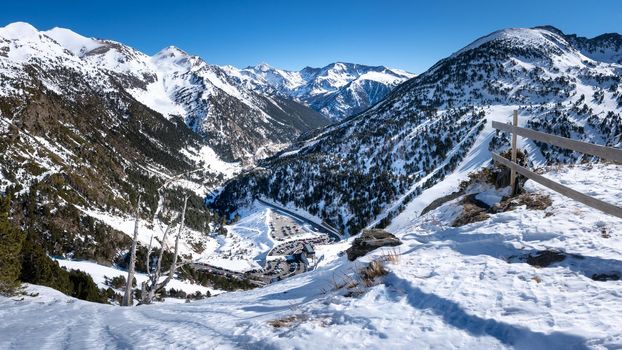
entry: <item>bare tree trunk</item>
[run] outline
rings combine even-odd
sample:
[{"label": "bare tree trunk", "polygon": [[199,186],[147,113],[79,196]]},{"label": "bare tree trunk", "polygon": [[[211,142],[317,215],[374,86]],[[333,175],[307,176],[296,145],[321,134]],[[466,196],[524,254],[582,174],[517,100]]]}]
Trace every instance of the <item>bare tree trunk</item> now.
[{"label": "bare tree trunk", "polygon": [[155,296],[156,291],[156,287],[161,275],[161,265],[165,249],[166,241],[169,232],[173,224],[172,222],[167,228],[164,233],[161,242],[160,241],[161,246],[157,261],[156,269],[152,272],[148,271],[149,279],[149,283],[146,294],[142,294],[142,303],[147,304],[151,303]]},{"label": "bare tree trunk", "polygon": [[185,197],[180,225],[175,240],[175,248],[172,263],[170,269],[167,273],[167,278],[160,283],[158,283],[161,276],[162,276],[161,269],[161,263],[165,247],[165,241],[169,231],[173,224],[169,225],[164,234],[161,244],[161,249],[158,258],[157,268],[149,275],[149,285],[144,285],[142,299],[141,303],[148,304],[154,300],[155,294],[163,289],[173,278],[176,270],[179,266],[177,264],[177,260],[179,252],[179,241],[185,227],[185,215],[187,208],[188,197]]},{"label": "bare tree trunk", "polygon": [[185,213],[186,215],[188,197],[185,197],[180,226],[179,226],[175,242],[175,251],[172,264],[170,269],[168,278],[167,279],[167,283],[172,279],[175,272],[176,268],[179,246],[179,240],[183,231],[185,224]]},{"label": "bare tree trunk", "polygon": [[130,306],[132,288],[132,284],[134,277],[135,264],[136,256],[136,250],[137,240],[139,229],[139,216],[140,202],[141,198],[139,194],[135,210],[135,226],[134,230],[133,239],[130,252],[130,260],[128,270],[128,277],[126,282],[126,286],[124,296],[122,302],[122,306]]},{"label": "bare tree trunk", "polygon": [[151,270],[150,265],[150,258],[152,250],[152,249],[153,233],[150,238],[149,246],[148,246],[145,265],[145,271],[149,274]]}]

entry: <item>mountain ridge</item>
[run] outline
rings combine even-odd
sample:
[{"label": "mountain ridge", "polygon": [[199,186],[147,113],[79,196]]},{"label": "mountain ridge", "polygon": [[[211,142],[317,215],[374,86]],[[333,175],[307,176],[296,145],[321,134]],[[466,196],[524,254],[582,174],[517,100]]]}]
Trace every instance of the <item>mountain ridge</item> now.
[{"label": "mountain ridge", "polygon": [[[551,30],[539,28],[512,28],[494,32],[475,41],[438,62],[427,71],[399,85],[383,100],[361,114],[329,127],[294,145],[283,153],[261,163],[261,171],[236,178],[225,188],[215,205],[226,210],[232,210],[258,196],[265,196],[282,204],[301,208],[352,235],[370,224],[385,225],[413,198],[457,169],[474,169],[490,161],[490,150],[504,150],[510,145],[506,134],[495,132],[490,125],[491,120],[508,121],[512,107],[519,110],[522,125],[541,131],[581,140],[618,147],[622,146],[622,86],[622,66],[615,62],[616,51],[610,50],[603,61],[596,61],[584,55],[572,40]],[[521,146],[529,155],[529,160],[533,165],[577,161],[579,154],[527,140]]]},{"label": "mountain ridge", "polygon": [[234,71],[243,79],[246,79],[248,84],[252,85],[254,89],[271,93],[275,93],[299,100],[334,120],[340,120],[361,112],[382,99],[395,87],[415,75],[405,71],[381,66],[372,66],[338,61],[322,67],[306,67],[298,71],[281,70],[265,64],[261,64]]}]

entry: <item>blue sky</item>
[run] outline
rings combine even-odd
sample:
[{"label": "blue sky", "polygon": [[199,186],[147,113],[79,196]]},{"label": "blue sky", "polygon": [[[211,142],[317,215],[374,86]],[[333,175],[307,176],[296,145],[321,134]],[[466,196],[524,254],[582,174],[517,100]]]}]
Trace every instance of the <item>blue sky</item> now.
[{"label": "blue sky", "polygon": [[498,29],[508,27],[529,27],[545,24],[553,25],[566,32],[590,37],[607,32],[622,32],[622,1],[567,0],[563,1],[528,0],[506,1],[451,1],[443,0],[421,1],[369,0],[349,1],[268,1],[131,1],[48,1],[9,0],[0,5],[0,26],[16,21],[27,21],[42,31],[56,26],[69,28],[81,34],[120,41],[151,55],[168,45],[175,45],[214,64],[229,64],[240,67],[266,62],[279,68],[299,69],[305,66],[321,66],[336,61],[342,61],[376,65],[385,65],[420,73],[436,62],[481,36]]}]

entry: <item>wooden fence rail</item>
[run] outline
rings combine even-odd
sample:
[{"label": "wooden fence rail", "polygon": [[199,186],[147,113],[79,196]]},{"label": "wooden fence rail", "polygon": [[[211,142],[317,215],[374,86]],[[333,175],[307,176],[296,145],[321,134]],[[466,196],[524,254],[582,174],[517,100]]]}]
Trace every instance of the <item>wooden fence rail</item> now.
[{"label": "wooden fence rail", "polygon": [[493,128],[512,133],[512,160],[509,160],[493,152],[492,157],[494,161],[503,165],[511,169],[511,185],[514,192],[516,172],[565,196],[611,215],[622,219],[622,208],[592,197],[584,194],[546,178],[527,169],[521,166],[516,163],[516,155],[517,149],[516,135],[518,135],[575,151],[622,163],[622,150],[615,148],[597,145],[548,134],[533,130],[519,127],[517,125],[517,112],[514,111],[513,125],[492,121]]},{"label": "wooden fence rail", "polygon": [[529,129],[493,121],[492,124],[493,128],[504,131],[531,139],[551,144],[556,146],[573,150],[579,152],[622,163],[622,149],[588,143],[575,140],[545,133]]}]

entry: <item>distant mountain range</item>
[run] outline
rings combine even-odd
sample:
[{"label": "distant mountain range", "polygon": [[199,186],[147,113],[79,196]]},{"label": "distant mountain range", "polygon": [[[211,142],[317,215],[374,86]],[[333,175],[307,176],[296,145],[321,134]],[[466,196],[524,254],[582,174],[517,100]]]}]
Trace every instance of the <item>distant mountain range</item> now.
[{"label": "distant mountain range", "polygon": [[392,69],[382,66],[369,66],[357,64],[337,62],[321,68],[307,67],[299,71],[288,71],[277,69],[265,64],[240,70],[230,67],[225,67],[232,75],[236,75],[252,89],[271,94],[276,94],[297,100],[329,117],[334,120],[340,120],[344,118],[361,112],[383,99],[393,88],[404,81],[415,76],[410,73],[396,69]]},{"label": "distant mountain range", "polygon": [[248,89],[241,82],[219,66],[209,64],[197,56],[192,56],[175,47],[165,48],[152,57],[117,42],[85,38],[66,29],[56,28],[41,34],[50,37],[94,69],[102,70],[115,77],[134,98],[166,117],[179,116],[185,121],[189,128],[201,135],[213,150],[226,161],[249,160],[268,155],[290,142],[302,133],[330,123],[327,118],[300,103],[277,96],[272,96]]},{"label": "distant mountain range", "polygon": [[[23,53],[29,57],[44,57],[56,67],[63,67],[61,56],[69,54],[83,63],[83,69],[92,72],[100,71],[112,76],[137,100],[166,117],[180,116],[191,129],[201,135],[215,152],[227,161],[240,160],[247,162],[267,156],[284,147],[303,133],[359,112],[380,101],[398,84],[411,77],[409,73],[384,67],[374,67],[344,63],[335,63],[322,68],[306,68],[299,72],[282,71],[265,65],[243,69],[212,65],[173,46],[166,48],[151,57],[119,42],[84,37],[67,29],[59,28],[40,32],[26,23],[14,23],[2,29],[4,40],[30,41],[32,47],[41,49]],[[55,43],[68,51],[59,55]],[[15,56],[8,51],[6,59],[12,60]]]}]

